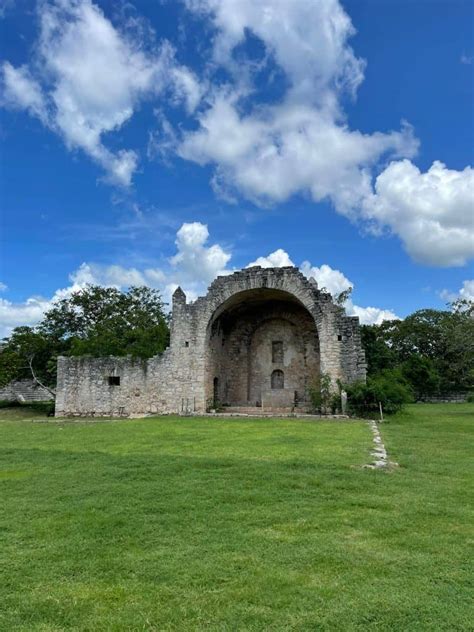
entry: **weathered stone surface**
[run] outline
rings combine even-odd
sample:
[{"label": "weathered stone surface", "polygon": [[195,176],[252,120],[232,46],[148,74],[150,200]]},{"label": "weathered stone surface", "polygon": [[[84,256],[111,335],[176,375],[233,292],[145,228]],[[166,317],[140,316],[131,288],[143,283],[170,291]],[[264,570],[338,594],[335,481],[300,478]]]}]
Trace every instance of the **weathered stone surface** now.
[{"label": "weathered stone surface", "polygon": [[17,380],[9,383],[0,389],[0,400],[7,401],[29,402],[34,401],[48,401],[53,399],[53,395],[47,390],[39,385],[33,379],[26,379],[22,380]]},{"label": "weathered stone surface", "polygon": [[[253,267],[216,279],[211,285],[206,295],[187,305],[185,293],[178,287],[173,297],[170,347],[162,355],[146,360],[127,358],[59,358],[56,415],[116,415],[137,416],[152,413],[172,413],[203,412],[217,398],[221,404],[261,406],[263,393],[272,391],[272,376],[274,372],[274,388],[281,379],[285,395],[271,397],[289,399],[288,393],[292,394],[292,399],[304,404],[308,399],[308,390],[321,372],[329,374],[335,385],[337,379],[347,382],[366,378],[365,355],[361,346],[358,318],[346,316],[343,309],[334,304],[330,295],[322,292],[295,267],[261,269]],[[120,385],[113,384],[112,377],[120,377]]]}]

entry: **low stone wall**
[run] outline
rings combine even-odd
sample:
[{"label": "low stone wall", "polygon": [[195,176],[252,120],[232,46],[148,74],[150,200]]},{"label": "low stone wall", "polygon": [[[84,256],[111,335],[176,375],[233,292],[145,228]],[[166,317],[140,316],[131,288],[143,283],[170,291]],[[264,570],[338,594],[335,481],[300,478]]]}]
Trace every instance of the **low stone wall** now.
[{"label": "low stone wall", "polygon": [[418,401],[422,403],[465,403],[467,400],[467,393],[453,393],[449,394],[443,394],[435,396],[424,396],[420,397]]},{"label": "low stone wall", "polygon": [[0,388],[0,400],[15,402],[21,402],[48,401],[54,399],[51,393],[39,385],[31,379],[26,379],[11,382],[2,388]]}]

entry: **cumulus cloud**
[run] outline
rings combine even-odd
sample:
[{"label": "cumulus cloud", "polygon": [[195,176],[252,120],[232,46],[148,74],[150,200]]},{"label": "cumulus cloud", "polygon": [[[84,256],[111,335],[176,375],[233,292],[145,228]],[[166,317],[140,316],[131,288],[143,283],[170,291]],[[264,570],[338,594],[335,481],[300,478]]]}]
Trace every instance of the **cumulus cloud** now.
[{"label": "cumulus cloud", "polygon": [[290,258],[287,252],[282,249],[278,249],[267,256],[261,256],[257,258],[254,262],[249,263],[247,267],[258,266],[265,268],[273,267],[277,267],[294,266],[294,264]]},{"label": "cumulus cloud", "polygon": [[[274,1],[186,0],[188,9],[210,21],[215,31],[209,75],[216,68],[229,74],[227,84],[216,78],[205,98],[208,106],[197,113],[198,126],[179,135],[169,130],[161,140],[163,151],[174,150],[183,159],[215,167],[211,183],[217,195],[228,201],[235,201],[237,193],[260,205],[280,203],[299,193],[309,194],[315,203],[328,198],[338,211],[378,235],[388,231],[400,238],[410,256],[424,264],[440,266],[463,265],[474,252],[472,170],[454,171],[437,162],[424,174],[410,161],[417,153],[418,142],[410,125],[403,122],[400,130],[367,134],[350,128],[342,108],[342,96],[348,92],[353,98],[364,77],[365,62],[356,57],[348,42],[355,29],[338,0],[283,2]],[[260,69],[271,62],[284,77],[286,89],[280,97],[269,104],[261,91],[263,76]],[[242,45],[250,35],[257,38],[265,49],[265,57],[258,63],[242,56]],[[388,158],[393,162],[381,171]]]},{"label": "cumulus cloud", "polygon": [[474,279],[473,279],[463,281],[462,287],[456,292],[444,289],[439,293],[440,298],[448,302],[453,302],[459,299],[462,299],[470,301],[474,301]]},{"label": "cumulus cloud", "polygon": [[263,42],[268,53],[285,72],[291,82],[291,98],[303,100],[318,98],[322,104],[332,100],[333,86],[354,93],[363,79],[364,61],[355,57],[353,51],[347,44],[348,39],[355,31],[350,19],[337,0],[285,2],[270,0],[239,0],[186,0],[188,9],[211,19],[216,30],[213,51],[214,61],[238,73],[242,65],[242,59],[237,63],[233,56],[234,49],[246,38],[248,30]]},{"label": "cumulus cloud", "polygon": [[347,313],[359,317],[360,324],[365,325],[380,325],[383,321],[400,320],[400,318],[391,310],[387,310],[369,306],[367,307],[363,307],[353,304],[350,299],[345,306]]},{"label": "cumulus cloud", "polygon": [[451,170],[439,161],[435,161],[427,172],[423,173],[409,160],[392,162],[376,179],[374,194],[367,197],[363,205],[363,215],[380,226],[387,226],[402,239],[408,252],[414,259],[426,264],[440,266],[459,266],[465,264],[474,254],[474,170],[468,167],[462,171]]},{"label": "cumulus cloud", "polygon": [[[135,285],[146,285],[160,290],[165,301],[170,303],[172,294],[179,284],[186,293],[189,301],[193,301],[199,296],[205,294],[207,287],[217,276],[230,274],[232,270],[229,266],[231,251],[219,244],[209,244],[209,231],[207,225],[197,222],[183,224],[177,232],[175,241],[176,251],[162,267],[140,269],[118,265],[103,265],[91,262],[82,264],[69,275],[70,285],[58,290],[49,298],[33,296],[22,302],[16,303],[0,298],[0,336],[7,336],[13,327],[21,325],[35,325],[55,301],[65,298],[88,284],[94,284],[122,289]],[[305,260],[299,267],[306,276],[315,278],[320,288],[324,288],[332,294],[336,295],[354,285],[343,273],[325,264],[318,267]],[[354,305],[350,299],[345,306],[348,313],[358,315],[363,323],[378,323],[385,319],[398,318],[392,311],[371,307],[362,307]],[[285,250],[279,249],[265,256],[259,257],[248,266],[274,267],[293,266],[293,261]]]},{"label": "cumulus cloud", "polygon": [[68,297],[73,292],[83,288],[88,284],[94,284],[121,289],[136,285],[145,285],[159,289],[165,301],[169,303],[173,292],[180,284],[185,290],[189,300],[194,300],[199,295],[204,294],[209,283],[220,274],[228,274],[227,264],[232,255],[218,244],[207,245],[209,237],[208,227],[204,224],[197,222],[183,224],[176,234],[176,254],[171,257],[164,268],[148,268],[141,270],[134,267],[126,267],[119,265],[102,265],[94,263],[84,263],[76,270],[69,275],[70,284],[66,287],[58,290],[49,298],[32,296],[23,302],[16,303],[0,298],[0,336],[7,336],[13,327],[23,325],[35,325],[55,301]]},{"label": "cumulus cloud", "polygon": [[321,265],[320,267],[312,266],[309,261],[304,261],[300,267],[301,271],[309,278],[314,278],[317,282],[320,289],[324,288],[330,293],[335,296],[353,287],[353,283],[341,272],[332,268],[326,264]]},{"label": "cumulus cloud", "polygon": [[470,279],[472,280],[467,280],[463,282],[463,285],[459,292],[460,298],[472,301],[474,301],[474,279]]},{"label": "cumulus cloud", "polygon": [[[341,107],[341,99],[345,92],[354,96],[363,78],[365,62],[356,57],[348,41],[354,30],[351,20],[337,0],[286,2],[267,0],[260,2],[224,0],[188,0],[187,8],[211,20],[216,31],[212,53],[214,64],[230,72],[231,80],[223,86],[217,80],[207,96],[208,108],[198,113],[199,128],[184,133],[176,145],[177,155],[202,165],[209,164],[216,166],[212,182],[216,191],[228,196],[233,189],[258,204],[281,202],[298,193],[309,193],[316,202],[329,197],[340,212],[351,215],[371,191],[371,171],[384,156],[411,157],[416,153],[418,144],[409,125],[403,124],[401,130],[384,133],[365,134],[349,128]],[[251,62],[235,58],[235,52],[251,33],[265,48],[267,58],[284,74],[287,86],[285,93],[276,103],[268,104],[252,99],[258,92],[262,78],[252,81]]]},{"label": "cumulus cloud", "polygon": [[208,226],[198,222],[192,223],[184,223],[178,231],[176,240],[177,252],[170,260],[172,267],[178,271],[182,280],[194,282],[198,280],[208,283],[219,274],[225,274],[226,266],[232,256],[219,245],[206,246],[209,236]]},{"label": "cumulus cloud", "polygon": [[36,48],[36,56],[30,67],[14,68],[8,61],[3,65],[4,105],[25,109],[62,136],[69,149],[80,148],[105,169],[108,179],[116,184],[128,186],[138,163],[138,153],[130,149],[110,150],[104,143],[105,134],[119,129],[131,118],[140,101],[148,97],[160,95],[167,89],[172,89],[174,100],[185,101],[189,112],[195,107],[200,97],[198,85],[191,71],[180,67],[175,61],[173,48],[166,42],[154,50],[144,51],[141,40],[132,37],[128,31],[120,32],[104,15],[100,8],[88,0],[60,0],[39,3],[39,16],[40,32]]},{"label": "cumulus cloud", "polygon": [[[326,264],[319,266],[314,266],[308,261],[303,261],[299,268],[306,277],[315,279],[318,285],[319,289],[327,291],[334,297],[347,290],[354,287],[354,283],[347,278],[342,272]],[[364,307],[354,304],[351,297],[343,304],[348,315],[355,315],[359,317],[361,324],[379,324],[385,320],[391,320],[400,318],[391,310],[368,306]],[[285,250],[279,249],[266,256],[261,256],[247,266],[248,267],[258,265],[262,267],[276,267],[291,266],[295,265]]]}]

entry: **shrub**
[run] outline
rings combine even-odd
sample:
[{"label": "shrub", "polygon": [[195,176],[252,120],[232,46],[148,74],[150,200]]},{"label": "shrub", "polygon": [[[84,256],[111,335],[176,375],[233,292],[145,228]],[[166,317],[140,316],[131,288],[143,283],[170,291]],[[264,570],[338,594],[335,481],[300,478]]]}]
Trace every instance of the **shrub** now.
[{"label": "shrub", "polygon": [[312,412],[326,413],[331,412],[340,408],[340,396],[332,390],[331,377],[327,374],[321,373],[318,379],[316,379],[309,391]]},{"label": "shrub", "polygon": [[389,414],[393,414],[401,410],[405,404],[413,400],[413,394],[409,385],[404,379],[400,372],[396,370],[386,370],[375,376],[368,378],[367,383],[359,382],[345,386],[345,389],[348,395],[348,406],[350,411],[358,415],[366,416],[379,412],[379,401],[382,405],[383,411]]},{"label": "shrub", "polygon": [[469,392],[466,397],[466,401],[470,403],[474,403],[474,392]]},{"label": "shrub", "polygon": [[29,402],[26,404],[21,404],[33,409],[37,412],[43,414],[47,416],[53,416],[55,411],[55,400],[50,400],[46,401],[41,401]]},{"label": "shrub", "polygon": [[0,400],[0,409],[5,408],[17,407],[21,406],[21,403],[18,401],[4,400]]},{"label": "shrub", "polygon": [[55,408],[55,404],[54,400],[42,401],[25,402],[21,402],[17,400],[12,401],[10,400],[0,400],[0,409],[9,408],[22,408],[31,409],[37,412],[45,415],[50,416],[54,415]]}]

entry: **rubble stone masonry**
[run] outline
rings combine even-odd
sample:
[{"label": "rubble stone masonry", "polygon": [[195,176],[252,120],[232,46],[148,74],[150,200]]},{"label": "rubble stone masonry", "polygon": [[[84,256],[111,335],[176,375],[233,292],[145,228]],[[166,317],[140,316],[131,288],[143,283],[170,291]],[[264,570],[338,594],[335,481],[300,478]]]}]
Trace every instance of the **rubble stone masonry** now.
[{"label": "rubble stone masonry", "polygon": [[187,305],[185,293],[178,287],[173,296],[170,347],[161,355],[145,360],[128,357],[59,357],[58,362],[58,376],[56,406],[56,416],[140,416],[156,413],[201,413],[217,404],[231,406],[266,406],[273,401],[277,407],[302,405],[309,400],[309,390],[321,373],[330,374],[334,386],[339,378],[343,383],[366,379],[365,355],[361,345],[358,317],[348,317],[342,308],[334,304],[330,294],[320,291],[314,279],[308,279],[295,267],[269,268],[252,267],[215,279],[206,295]]}]

